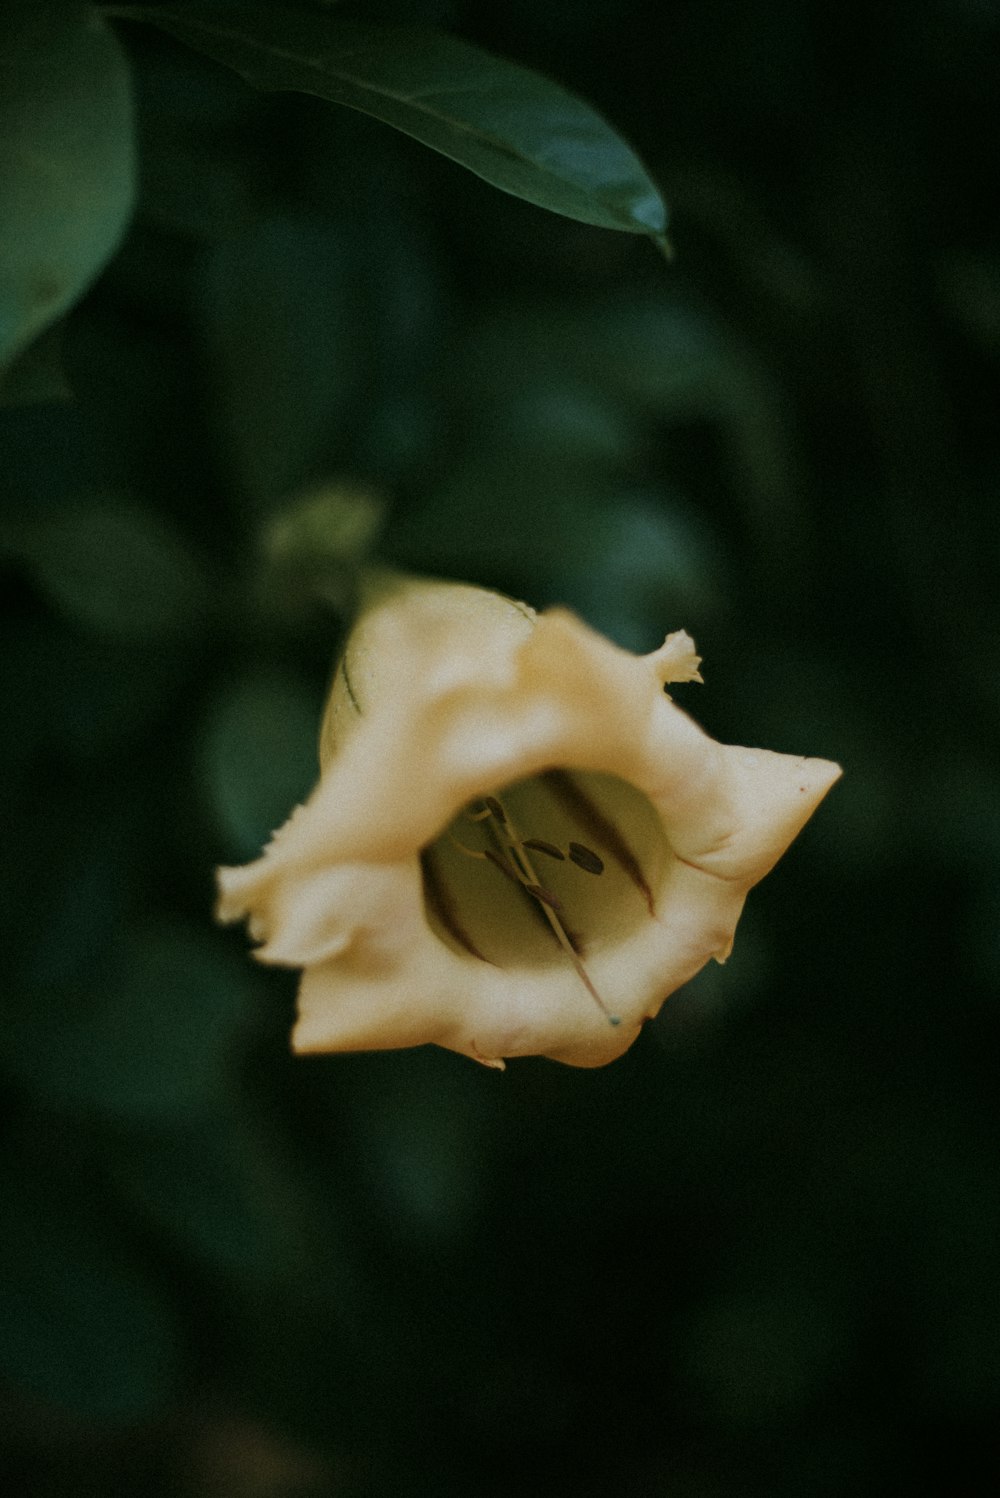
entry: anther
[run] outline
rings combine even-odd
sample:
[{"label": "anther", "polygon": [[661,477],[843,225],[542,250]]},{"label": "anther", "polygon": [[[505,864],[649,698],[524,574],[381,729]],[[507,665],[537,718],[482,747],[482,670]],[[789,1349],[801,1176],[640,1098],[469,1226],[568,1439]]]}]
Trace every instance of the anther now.
[{"label": "anther", "polygon": [[526,892],[554,911],[561,911],[563,907],[557,897],[540,885],[526,882],[524,886]]},{"label": "anther", "polygon": [[604,871],[604,864],[602,860],[593,850],[575,841],[571,841],[568,846],[569,858],[581,869],[592,874],[599,875]]},{"label": "anther", "polygon": [[[610,1026],[615,1027],[621,1023],[620,1017],[611,1013],[589,976],[580,955],[581,941],[566,930],[558,914],[563,908],[558,898],[538,882],[527,850],[543,852],[560,861],[567,857],[557,846],[540,839],[522,839],[497,797],[482,797],[482,808],[474,812],[467,808],[466,815],[474,822],[487,822],[491,817],[496,825],[488,828],[497,841],[502,841],[498,828],[502,828],[505,844],[502,853],[488,848],[477,856],[486,859],[541,906],[544,916],[583,984]],[[597,854],[582,844],[569,843],[569,857],[582,868],[596,874],[603,872],[604,864]]]},{"label": "anther", "polygon": [[528,838],[523,840],[522,847],[543,853],[552,858],[562,861],[566,856],[562,850],[552,843],[537,838]]}]

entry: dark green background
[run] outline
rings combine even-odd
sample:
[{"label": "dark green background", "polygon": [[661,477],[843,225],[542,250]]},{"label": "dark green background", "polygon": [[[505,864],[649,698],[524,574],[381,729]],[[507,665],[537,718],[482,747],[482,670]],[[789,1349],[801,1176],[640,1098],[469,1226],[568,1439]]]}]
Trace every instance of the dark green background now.
[{"label": "dark green background", "polygon": [[[126,243],[59,333],[69,401],[43,359],[35,399],[0,412],[3,569],[3,1124],[0,1360],[7,1491],[39,1498],[355,1498],[574,1494],[574,1498],[815,1498],[989,1490],[1000,1464],[1000,1207],[997,1126],[1000,835],[997,390],[1000,308],[995,149],[1000,11],[985,0],[835,7],[806,0],[446,3],[345,6],[350,15],[425,20],[555,77],[598,106],[639,151],[671,206],[672,266],[644,240],[568,221],[501,194],[384,126],[310,98],[262,95],[145,26],[119,28],[136,74],[141,195]],[[498,1077],[441,1051],[294,1060],[286,1054],[295,980],[253,967],[242,935],[211,926],[213,865],[247,858],[312,781],[317,712],[348,608],[352,545],[320,540],[288,506],[318,483],[343,495],[320,513],[358,522],[347,494],[367,490],[382,504],[379,558],[571,605],[624,644],[645,650],[682,625],[697,638],[707,681],[682,700],[718,737],[842,760],[846,778],[750,904],[731,962],[688,985],[622,1061],[594,1074],[523,1060]]]}]

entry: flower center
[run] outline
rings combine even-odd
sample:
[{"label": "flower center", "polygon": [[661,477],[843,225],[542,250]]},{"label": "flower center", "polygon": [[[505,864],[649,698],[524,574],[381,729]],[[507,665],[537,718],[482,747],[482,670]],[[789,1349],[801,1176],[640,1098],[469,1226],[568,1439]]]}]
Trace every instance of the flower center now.
[{"label": "flower center", "polygon": [[654,913],[654,891],[670,856],[659,818],[647,798],[622,780],[594,773],[552,770],[484,797],[464,808],[440,837],[421,854],[426,910],[432,928],[454,951],[507,968],[570,962],[586,991],[612,1024],[617,1024],[588,971],[588,958],[604,947],[620,941]]}]

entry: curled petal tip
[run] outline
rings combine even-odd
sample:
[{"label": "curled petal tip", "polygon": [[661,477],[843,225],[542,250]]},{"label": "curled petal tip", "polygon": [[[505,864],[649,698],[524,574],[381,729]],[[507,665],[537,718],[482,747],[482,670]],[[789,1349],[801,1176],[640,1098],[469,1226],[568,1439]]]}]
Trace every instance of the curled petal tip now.
[{"label": "curled petal tip", "polygon": [[501,1057],[497,1057],[484,1055],[477,1049],[473,1043],[468,1053],[474,1061],[488,1069],[504,1072],[506,1068],[506,1061]]},{"label": "curled petal tip", "polygon": [[252,866],[239,868],[235,867],[221,867],[216,871],[217,897],[214,912],[216,920],[222,924],[232,924],[252,915],[252,891],[256,881],[252,874]]},{"label": "curled petal tip", "polygon": [[843,769],[838,763],[819,758],[811,758],[806,757],[798,761],[800,773],[797,783],[797,794],[804,802],[808,809],[807,816],[811,815],[822,800],[843,775]]},{"label": "curled petal tip", "polygon": [[342,930],[313,937],[311,941],[300,932],[283,928],[280,936],[259,946],[253,954],[257,960],[267,965],[295,967],[314,962],[323,962],[332,960],[343,955],[352,944],[353,932]]},{"label": "curled petal tip", "polygon": [[733,832],[717,855],[706,861],[720,873],[728,869],[727,877],[744,878],[748,887],[762,879],[784,853],[842,774],[840,766],[824,759],[799,757],[770,751],[730,747],[726,750],[731,778],[729,796],[738,816]]},{"label": "curled petal tip", "polygon": [[684,629],[669,634],[661,647],[647,657],[653,666],[661,684],[692,682],[704,682],[699,669],[702,657],[697,655],[694,640]]}]

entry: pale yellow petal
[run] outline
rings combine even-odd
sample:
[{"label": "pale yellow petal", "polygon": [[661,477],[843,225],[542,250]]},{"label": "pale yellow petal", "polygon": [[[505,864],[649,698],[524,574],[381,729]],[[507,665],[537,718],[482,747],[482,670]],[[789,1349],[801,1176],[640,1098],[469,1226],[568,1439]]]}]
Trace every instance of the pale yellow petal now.
[{"label": "pale yellow petal", "polygon": [[841,772],[828,762],[717,744],[669,699],[664,683],[701,680],[694,643],[682,630],[645,658],[619,649],[562,609],[540,615],[495,593],[458,585],[384,579],[353,632],[331,691],[321,737],[322,776],[315,790],[249,868],[220,871],[219,919],[247,919],[261,960],[304,969],[293,1046],[298,1051],[349,1051],[436,1043],[499,1070],[505,1058],[539,1053],[576,1066],[601,1066],[626,1050],[666,997],[711,959],[726,960],[747,891],[773,866]]}]

